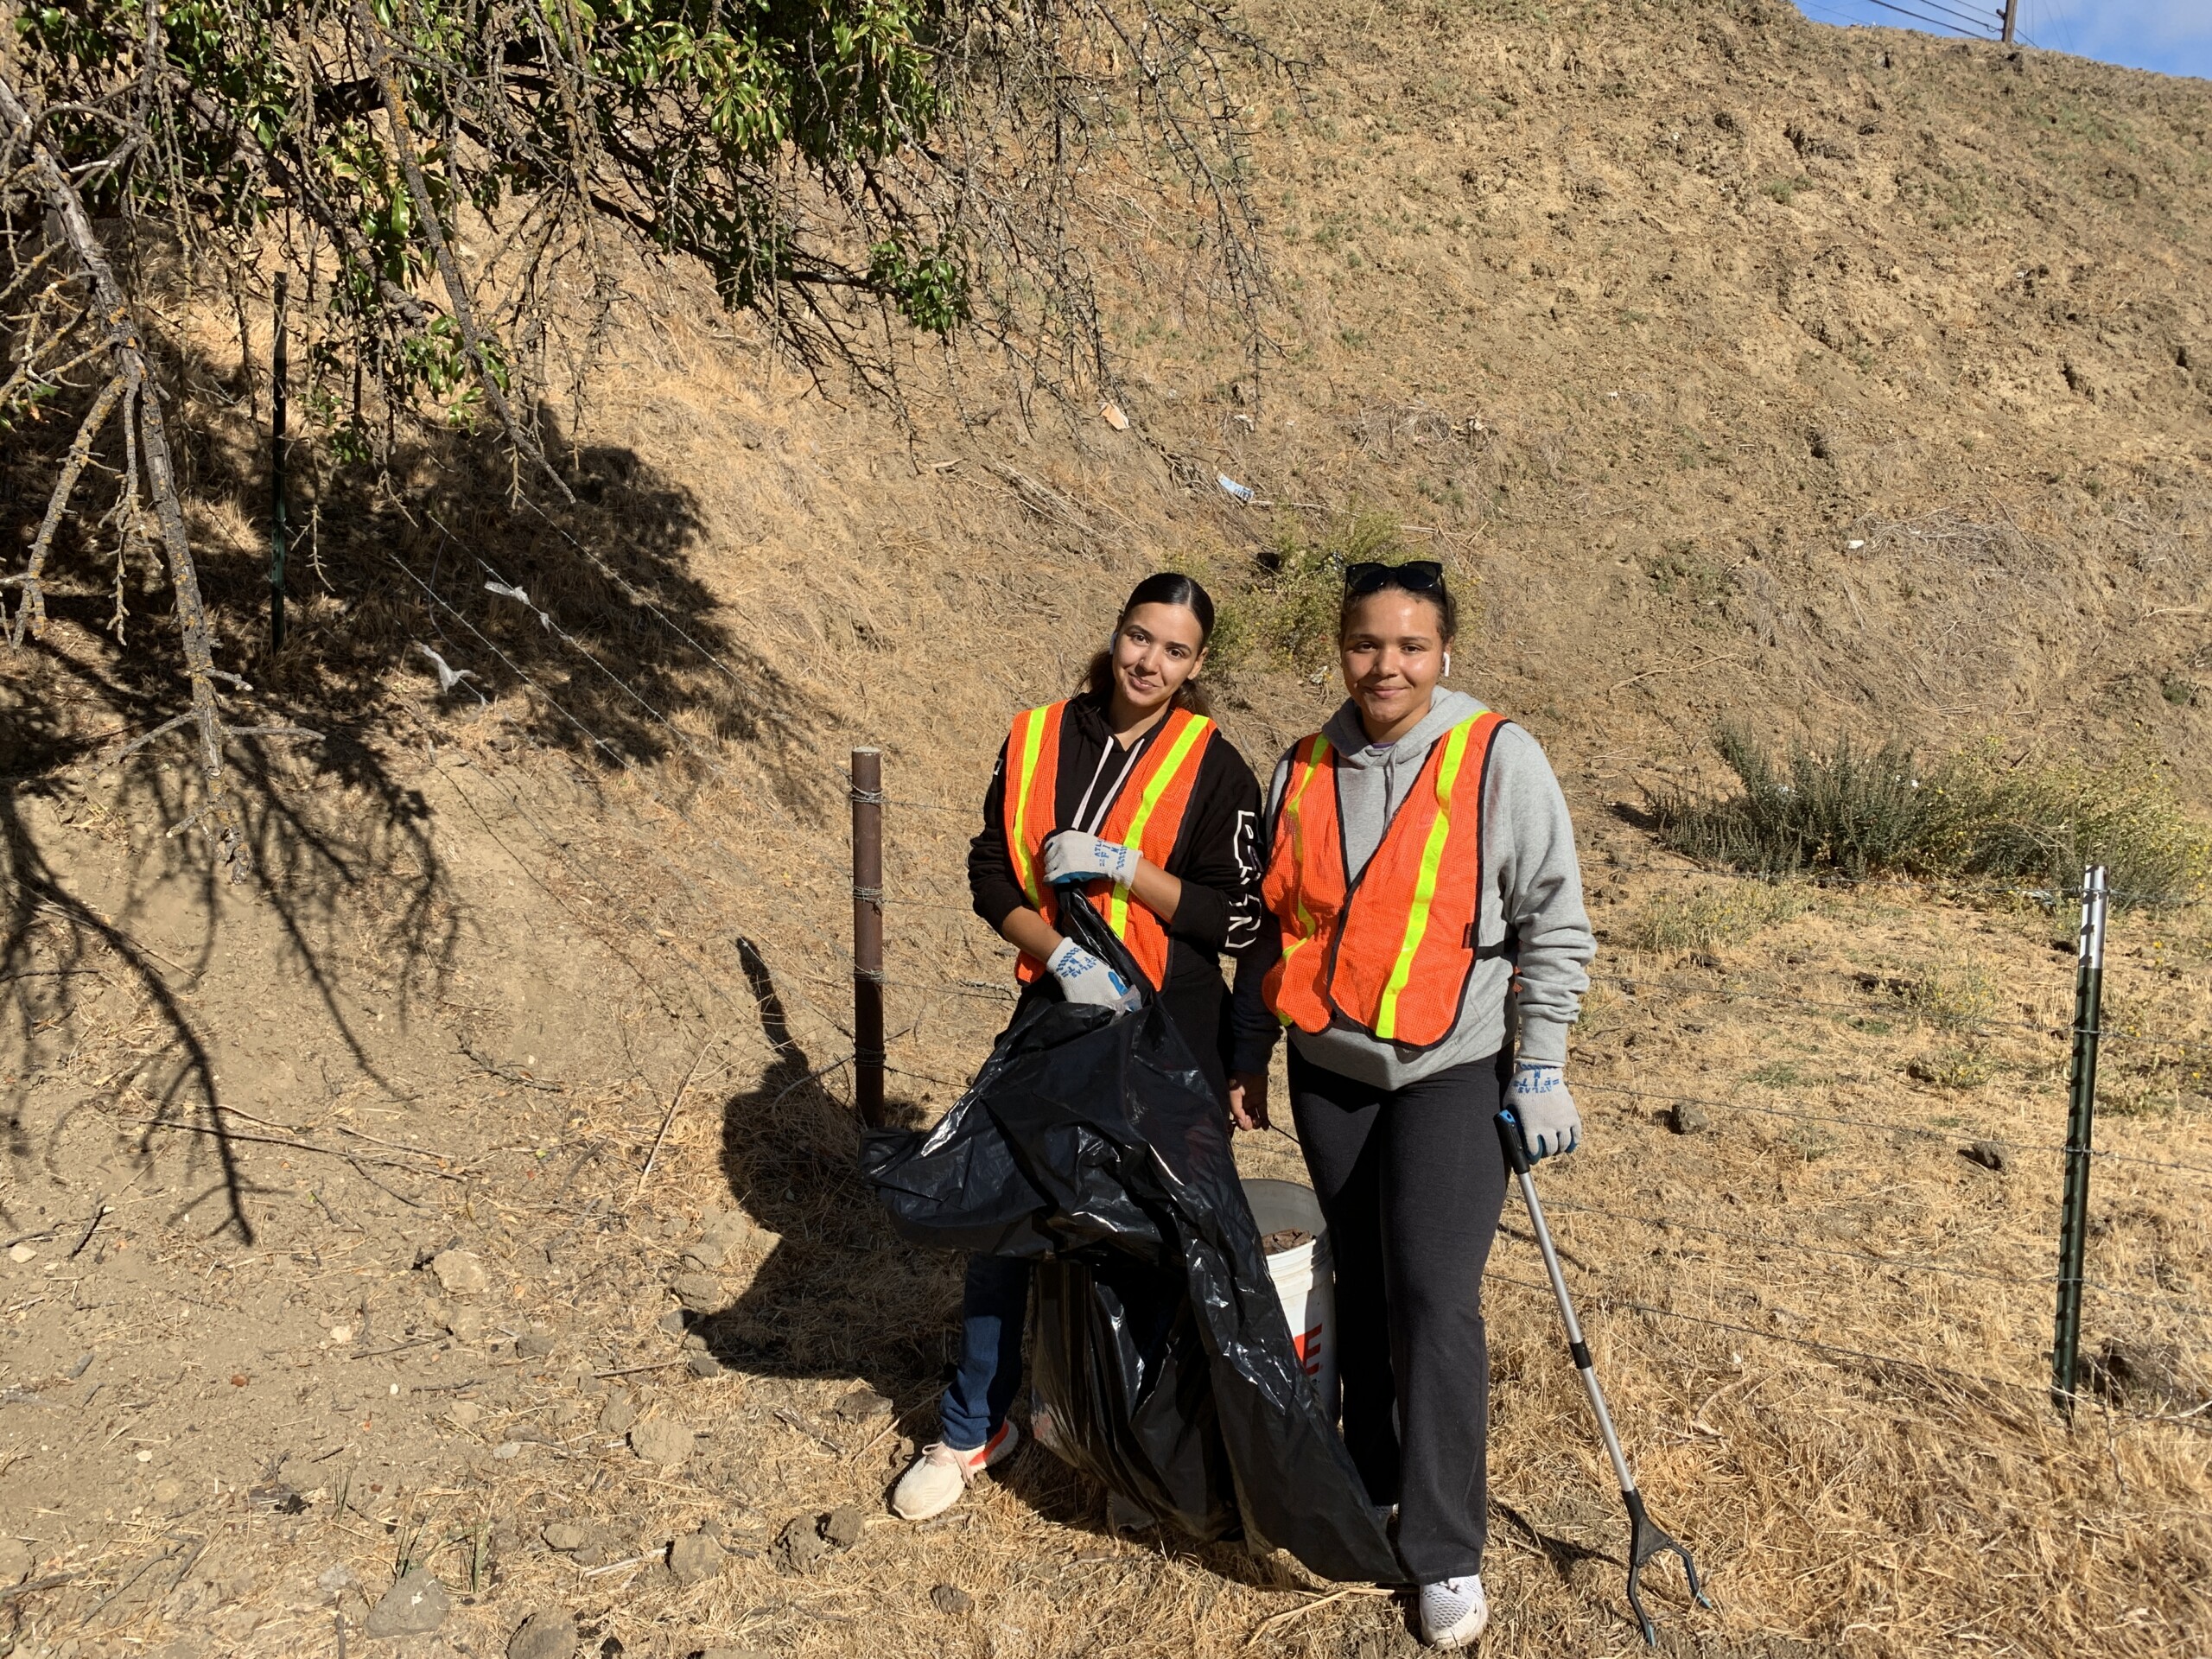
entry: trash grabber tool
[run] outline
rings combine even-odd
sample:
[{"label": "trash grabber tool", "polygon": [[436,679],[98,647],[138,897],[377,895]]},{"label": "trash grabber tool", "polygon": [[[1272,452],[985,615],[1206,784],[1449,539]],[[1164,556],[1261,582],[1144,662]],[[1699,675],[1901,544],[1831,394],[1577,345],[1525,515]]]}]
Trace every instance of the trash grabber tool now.
[{"label": "trash grabber tool", "polygon": [[1672,1552],[1684,1565],[1691,1593],[1700,1607],[1713,1605],[1702,1591],[1695,1563],[1688,1549],[1650,1521],[1624,1453],[1584,1339],[1537,1194],[1519,1122],[1510,1108],[1498,1113],[1497,1125],[1506,1157],[1516,1173],[1568,1339],[1570,1353],[1587,1393],[1604,1442],[1616,1473],[1630,1524],[1627,1594],[1648,1646],[1656,1646],[1656,1627],[1640,1599],[1640,1573],[1655,1556]]}]

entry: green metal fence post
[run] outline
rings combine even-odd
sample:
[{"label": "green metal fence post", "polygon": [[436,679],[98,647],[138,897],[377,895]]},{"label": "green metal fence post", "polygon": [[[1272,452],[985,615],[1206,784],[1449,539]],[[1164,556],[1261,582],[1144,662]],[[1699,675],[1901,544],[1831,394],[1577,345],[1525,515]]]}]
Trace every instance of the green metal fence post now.
[{"label": "green metal fence post", "polygon": [[2099,1039],[2107,908],[2106,869],[2095,865],[2084,873],[2077,958],[2076,995],[2069,1073],[2069,1110],[2063,1180],[2051,1396],[2057,1409],[2070,1421],[2075,1400],[2081,1328],[2081,1308]]},{"label": "green metal fence post", "polygon": [[285,567],[289,542],[286,507],[286,448],[288,355],[286,321],[287,273],[279,270],[274,284],[274,336],[271,393],[272,416],[270,462],[271,537],[269,582],[270,596],[270,649],[272,656],[282,650],[284,632]]}]

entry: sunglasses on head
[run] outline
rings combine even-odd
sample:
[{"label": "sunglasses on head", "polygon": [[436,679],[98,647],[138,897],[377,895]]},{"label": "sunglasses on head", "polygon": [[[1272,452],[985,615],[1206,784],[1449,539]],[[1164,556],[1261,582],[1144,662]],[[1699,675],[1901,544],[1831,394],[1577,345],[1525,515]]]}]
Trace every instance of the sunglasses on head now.
[{"label": "sunglasses on head", "polygon": [[1445,590],[1444,569],[1440,562],[1422,560],[1393,564],[1368,561],[1349,563],[1344,569],[1345,594],[1350,598],[1362,598],[1387,588],[1395,588],[1415,594],[1441,594]]}]

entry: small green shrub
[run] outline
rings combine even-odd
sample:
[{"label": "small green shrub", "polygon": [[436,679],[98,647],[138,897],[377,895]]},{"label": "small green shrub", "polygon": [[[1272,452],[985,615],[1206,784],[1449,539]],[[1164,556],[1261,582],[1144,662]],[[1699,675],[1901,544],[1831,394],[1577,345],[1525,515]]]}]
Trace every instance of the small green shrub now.
[{"label": "small green shrub", "polygon": [[1986,1059],[1967,1049],[1952,1047],[1923,1053],[1914,1058],[1907,1065],[1908,1074],[1916,1079],[1942,1089],[1965,1089],[1979,1087],[1989,1080],[1992,1070]]},{"label": "small green shrub", "polygon": [[1922,1020],[1945,1029],[1965,1030],[1983,1023],[1998,1010],[2000,993],[1984,968],[1970,959],[1961,958],[1934,967],[1904,984],[1899,994],[1904,1002]]},{"label": "small green shrub", "polygon": [[[1310,537],[1302,519],[1287,513],[1279,520],[1270,544],[1260,556],[1258,578],[1249,588],[1218,598],[1215,641],[1209,653],[1226,666],[1258,658],[1306,671],[1327,666],[1334,659],[1344,570],[1348,564],[1365,561],[1398,562],[1408,556],[1397,520],[1386,514],[1355,510],[1334,516],[1318,539]],[[1231,654],[1220,651],[1225,635],[1236,647]]]},{"label": "small green shrub", "polygon": [[2089,863],[2103,863],[2116,905],[2183,902],[2199,896],[2212,867],[2212,838],[2183,816],[2162,766],[2139,754],[2100,769],[2079,761],[2011,761],[1993,741],[1923,767],[1909,746],[1896,739],[1871,750],[1844,738],[1827,752],[1794,743],[1781,762],[1738,726],[1718,731],[1715,746],[1739,783],[1737,792],[1715,799],[1675,791],[1653,798],[1660,839],[1678,851],[1764,874],[1833,870],[1851,877],[1894,873],[1936,878],[1992,878],[2064,889]]}]

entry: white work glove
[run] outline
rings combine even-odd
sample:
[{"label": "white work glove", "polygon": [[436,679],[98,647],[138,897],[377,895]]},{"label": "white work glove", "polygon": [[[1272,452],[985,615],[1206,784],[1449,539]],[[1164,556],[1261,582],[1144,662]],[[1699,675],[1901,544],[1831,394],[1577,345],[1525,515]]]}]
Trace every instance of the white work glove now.
[{"label": "white work glove", "polygon": [[1106,1007],[1121,1013],[1132,1012],[1141,1006],[1140,995],[1116,970],[1071,940],[1065,940],[1046,963],[1069,1002]]},{"label": "white work glove", "polygon": [[1521,1128],[1524,1148],[1531,1163],[1573,1150],[1579,1142],[1581,1123],[1573,1098],[1564,1082],[1562,1067],[1556,1064],[1523,1060],[1516,1061],[1508,1101]]},{"label": "white work glove", "polygon": [[1063,830],[1048,838],[1044,848],[1046,880],[1049,885],[1103,878],[1123,887],[1131,883],[1141,859],[1137,849],[1115,843],[1082,831]]}]

